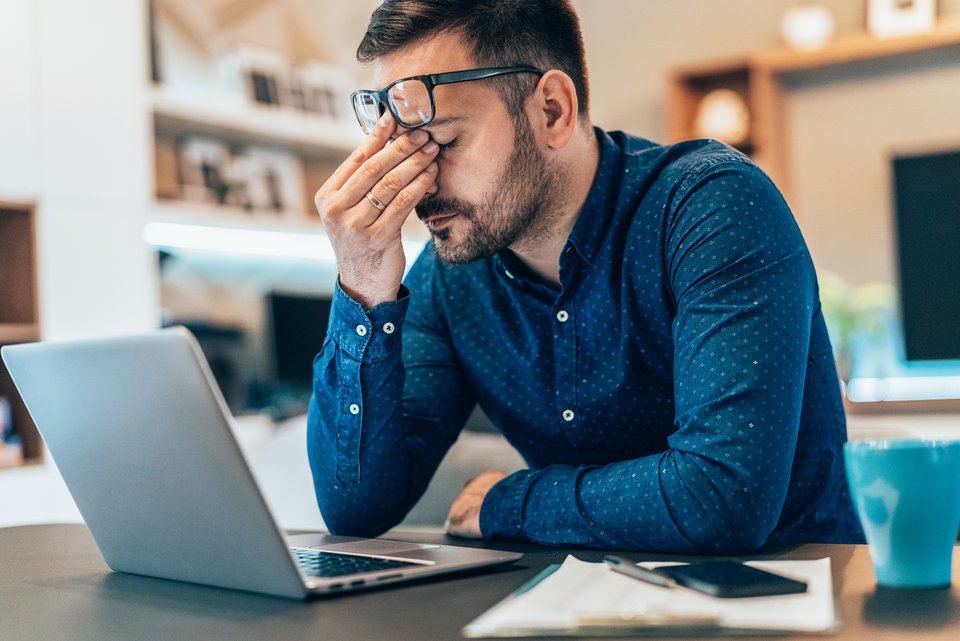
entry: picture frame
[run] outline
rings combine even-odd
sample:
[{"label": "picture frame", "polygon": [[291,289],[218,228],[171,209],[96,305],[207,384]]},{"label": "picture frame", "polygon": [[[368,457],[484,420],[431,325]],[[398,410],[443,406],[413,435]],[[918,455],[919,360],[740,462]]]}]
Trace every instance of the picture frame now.
[{"label": "picture frame", "polygon": [[316,62],[299,66],[294,69],[291,78],[291,92],[294,106],[309,114],[339,121],[352,118],[349,108],[349,97],[352,90],[353,79],[346,70],[338,66]]},{"label": "picture frame", "polygon": [[873,36],[879,38],[891,38],[931,32],[936,28],[937,4],[936,0],[868,0],[867,17],[868,29]]},{"label": "picture frame", "polygon": [[229,147],[225,142],[208,136],[196,135],[187,135],[181,139],[179,146],[179,170],[182,195],[185,199],[220,204],[225,204],[229,195],[231,155]]},{"label": "picture frame", "polygon": [[278,51],[247,46],[243,46],[236,51],[242,73],[247,100],[255,105],[267,107],[277,106],[292,107],[291,82],[292,67],[286,56]]},{"label": "picture frame", "polygon": [[306,204],[303,199],[305,189],[302,163],[295,153],[265,146],[249,145],[232,156],[230,175],[237,187],[234,205],[255,212],[271,212],[277,215],[289,217],[300,217],[306,209]]}]

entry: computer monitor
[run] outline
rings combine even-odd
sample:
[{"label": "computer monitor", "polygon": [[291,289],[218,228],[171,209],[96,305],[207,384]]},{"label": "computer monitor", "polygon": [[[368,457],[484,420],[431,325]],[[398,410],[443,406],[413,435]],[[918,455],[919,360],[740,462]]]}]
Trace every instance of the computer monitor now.
[{"label": "computer monitor", "polygon": [[267,305],[269,326],[268,330],[275,381],[278,386],[292,392],[310,390],[312,381],[312,364],[315,356],[320,352],[326,335],[332,300],[330,296],[314,295],[305,295],[271,292],[267,297]]},{"label": "computer monitor", "polygon": [[901,311],[907,361],[953,360],[960,359],[960,150],[894,157],[893,162],[896,240],[901,298]]}]

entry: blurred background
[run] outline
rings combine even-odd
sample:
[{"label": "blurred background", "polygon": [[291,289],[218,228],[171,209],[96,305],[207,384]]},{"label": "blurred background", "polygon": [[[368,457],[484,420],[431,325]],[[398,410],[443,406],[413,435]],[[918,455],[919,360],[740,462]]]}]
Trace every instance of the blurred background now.
[{"label": "blurred background", "polygon": [[[376,1],[290,0],[1,0],[0,5],[0,343],[78,338],[150,330],[166,324],[185,324],[198,335],[233,412],[281,419],[302,414],[309,389],[311,360],[323,339],[336,266],[312,205],[313,193],[362,138],[347,101],[352,89],[368,86],[370,71],[355,64],[354,53]],[[588,59],[593,123],[666,143],[699,136],[722,139],[753,157],[778,183],[794,212],[815,260],[849,408],[943,409],[960,396],[960,31],[960,0],[578,0]],[[41,457],[40,442],[7,376],[0,370],[0,424],[5,432],[2,467]],[[404,237],[411,261],[427,237],[414,219]]]}]

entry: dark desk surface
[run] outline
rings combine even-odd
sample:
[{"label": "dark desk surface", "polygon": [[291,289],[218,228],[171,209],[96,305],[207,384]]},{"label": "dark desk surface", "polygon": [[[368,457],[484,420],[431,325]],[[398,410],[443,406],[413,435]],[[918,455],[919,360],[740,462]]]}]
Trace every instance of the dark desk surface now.
[{"label": "dark desk surface", "polygon": [[[561,562],[569,551],[589,561],[599,561],[603,553],[581,550],[561,550],[521,544],[496,546],[525,552],[526,556],[516,564],[495,570],[302,603],[212,588],[113,573],[104,564],[86,528],[80,525],[48,525],[0,529],[0,640],[15,641],[174,639],[202,640],[287,639],[425,641],[461,639],[461,628],[551,563]],[[877,591],[866,547],[811,545],[770,556],[777,558],[813,559],[831,556],[841,625],[837,639],[901,640],[960,639],[960,548],[954,549],[954,588],[930,591]],[[406,533],[395,537],[426,542],[448,541],[441,535]],[[667,557],[632,555],[639,560]]]}]

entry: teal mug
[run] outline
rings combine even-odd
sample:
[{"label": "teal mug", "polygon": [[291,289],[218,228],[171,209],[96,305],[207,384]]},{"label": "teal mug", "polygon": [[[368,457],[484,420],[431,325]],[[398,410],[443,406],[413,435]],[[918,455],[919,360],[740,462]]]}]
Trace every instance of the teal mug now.
[{"label": "teal mug", "polygon": [[845,467],[852,498],[864,530],[879,586],[901,588],[928,588],[949,586],[951,582],[951,560],[960,527],[960,441],[907,440],[849,441],[844,448]]}]

